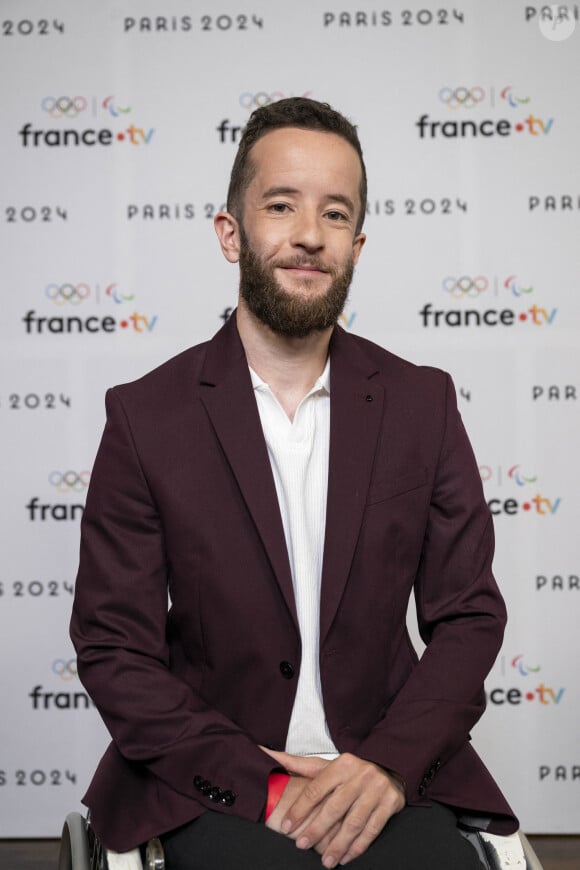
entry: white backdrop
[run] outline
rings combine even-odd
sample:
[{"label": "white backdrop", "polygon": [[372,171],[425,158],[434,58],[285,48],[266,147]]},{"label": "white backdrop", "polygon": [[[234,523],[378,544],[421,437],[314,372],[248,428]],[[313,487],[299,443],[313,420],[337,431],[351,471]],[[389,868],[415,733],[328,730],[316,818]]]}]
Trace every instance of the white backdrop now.
[{"label": "white backdrop", "polygon": [[223,203],[237,140],[253,106],[282,97],[305,94],[331,102],[359,125],[369,174],[368,239],[343,324],[410,359],[441,366],[454,376],[497,528],[496,572],[509,607],[510,621],[503,649],[487,682],[490,706],[473,739],[529,832],[580,832],[579,696],[577,675],[580,554],[577,529],[579,502],[580,177],[578,165],[580,122],[575,99],[580,82],[580,5],[543,6],[503,0],[434,2],[294,0],[197,0],[1,0],[0,79],[2,83],[0,399],[2,458],[0,613],[4,702],[0,725],[0,837],[56,836],[67,811],[76,808],[108,737],[77,677],[68,624],[77,561],[79,521],[90,471],[103,424],[105,387],[132,379],[217,330],[236,301],[237,274],[220,255],[210,219]]}]

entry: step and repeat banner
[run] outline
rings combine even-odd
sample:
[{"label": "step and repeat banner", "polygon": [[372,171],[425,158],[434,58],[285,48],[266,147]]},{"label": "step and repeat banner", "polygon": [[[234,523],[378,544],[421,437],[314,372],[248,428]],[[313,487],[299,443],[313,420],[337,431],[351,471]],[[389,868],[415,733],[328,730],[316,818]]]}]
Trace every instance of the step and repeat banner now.
[{"label": "step and repeat banner", "polygon": [[496,572],[511,614],[504,645],[487,682],[488,710],[473,739],[529,832],[580,832],[579,656],[580,376],[580,116],[575,105],[580,82],[580,4],[543,5],[512,0],[411,0],[294,0],[2,0],[0,7],[1,154],[0,218],[1,222],[0,415],[2,450],[0,609],[3,711],[0,720],[0,837],[57,836],[66,812],[76,808],[108,739],[95,708],[79,681],[68,629],[78,554],[79,524],[104,417],[106,387],[130,380],[217,331],[236,304],[238,270],[222,260],[211,219],[223,205],[235,149],[252,109],[287,96],[304,95],[328,101],[358,123],[369,174],[365,248],[342,325],[413,361],[445,367],[455,379],[461,411],[474,445],[497,534]]}]

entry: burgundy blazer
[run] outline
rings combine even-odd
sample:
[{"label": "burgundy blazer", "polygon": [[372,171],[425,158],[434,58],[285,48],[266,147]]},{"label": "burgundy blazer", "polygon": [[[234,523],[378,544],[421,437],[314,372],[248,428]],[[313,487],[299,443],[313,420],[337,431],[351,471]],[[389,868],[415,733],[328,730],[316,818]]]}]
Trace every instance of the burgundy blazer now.
[{"label": "burgundy blazer", "polygon": [[[80,562],[71,627],[80,676],[113,737],[85,797],[96,831],[108,847],[122,851],[211,810],[258,821],[263,819],[268,775],[276,765],[257,745],[284,748],[300,668],[301,646],[287,552],[274,482],[243,349],[233,316],[212,340],[183,353],[138,381],[112,389],[107,393],[107,422],[94,467],[83,520]],[[331,341],[330,449],[327,518],[321,591],[320,673],[328,726],[336,747],[397,771],[405,780],[409,805],[428,805],[433,799],[493,820],[489,830],[506,834],[518,827],[512,811],[469,743],[469,732],[485,708],[483,682],[501,646],[506,611],[492,574],[493,530],[475,460],[459,416],[451,379],[439,370],[413,365],[337,327]],[[413,589],[425,652],[419,662],[406,631],[406,609]]]}]

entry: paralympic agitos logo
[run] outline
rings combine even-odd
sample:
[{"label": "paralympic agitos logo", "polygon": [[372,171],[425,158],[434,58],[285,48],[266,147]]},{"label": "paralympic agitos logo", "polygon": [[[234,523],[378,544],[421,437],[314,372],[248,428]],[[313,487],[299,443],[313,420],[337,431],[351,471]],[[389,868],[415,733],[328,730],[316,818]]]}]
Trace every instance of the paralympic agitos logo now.
[{"label": "paralympic agitos logo", "polygon": [[[415,123],[420,139],[455,139],[460,138],[475,139],[488,139],[498,137],[508,137],[515,133],[525,136],[539,137],[543,138],[551,133],[554,125],[554,117],[539,116],[530,110],[531,97],[510,85],[500,87],[462,86],[445,86],[439,89],[437,96],[439,103],[448,114],[444,119],[432,120],[428,114],[422,114]],[[486,109],[489,114],[500,112],[505,116],[481,118],[481,109]],[[455,117],[450,117],[449,113],[455,112]]]},{"label": "paralympic agitos logo", "polygon": [[425,303],[418,312],[423,328],[495,327],[544,328],[553,326],[557,320],[558,308],[542,304],[535,296],[535,288],[528,280],[522,280],[516,273],[507,276],[471,275],[447,275],[441,282],[441,293],[442,307],[436,307],[430,302]]},{"label": "paralympic agitos logo", "polygon": [[[104,98],[92,96],[46,96],[40,100],[40,109],[48,119],[47,124],[55,123],[50,127],[34,127],[31,122],[25,122],[17,132],[23,148],[49,147],[110,146],[116,143],[123,143],[135,146],[144,146],[151,143],[156,128],[142,126],[132,119],[132,107],[110,95]],[[103,116],[107,124],[100,127],[100,121]],[[74,126],[62,127],[68,122],[74,122]]]},{"label": "paralympic agitos logo", "polygon": [[[104,285],[83,282],[75,283],[49,283],[44,290],[44,299],[52,307],[48,313],[39,314],[33,309],[27,311],[22,320],[26,334],[81,334],[114,333],[120,330],[130,333],[151,334],[157,325],[158,315],[144,314],[132,308],[135,297],[134,293],[114,282]],[[108,312],[101,316],[103,310],[100,305],[115,313],[120,312],[120,317]],[[67,312],[64,316],[60,313],[55,315],[55,308]]]}]

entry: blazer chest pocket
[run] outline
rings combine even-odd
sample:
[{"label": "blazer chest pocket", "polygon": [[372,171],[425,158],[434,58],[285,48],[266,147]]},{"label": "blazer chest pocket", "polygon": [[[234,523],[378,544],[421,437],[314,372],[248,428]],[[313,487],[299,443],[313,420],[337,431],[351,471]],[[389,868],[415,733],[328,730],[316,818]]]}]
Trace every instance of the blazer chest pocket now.
[{"label": "blazer chest pocket", "polygon": [[416,489],[423,487],[427,484],[427,468],[419,468],[402,475],[392,478],[385,475],[371,485],[367,501],[367,506],[390,499]]}]

